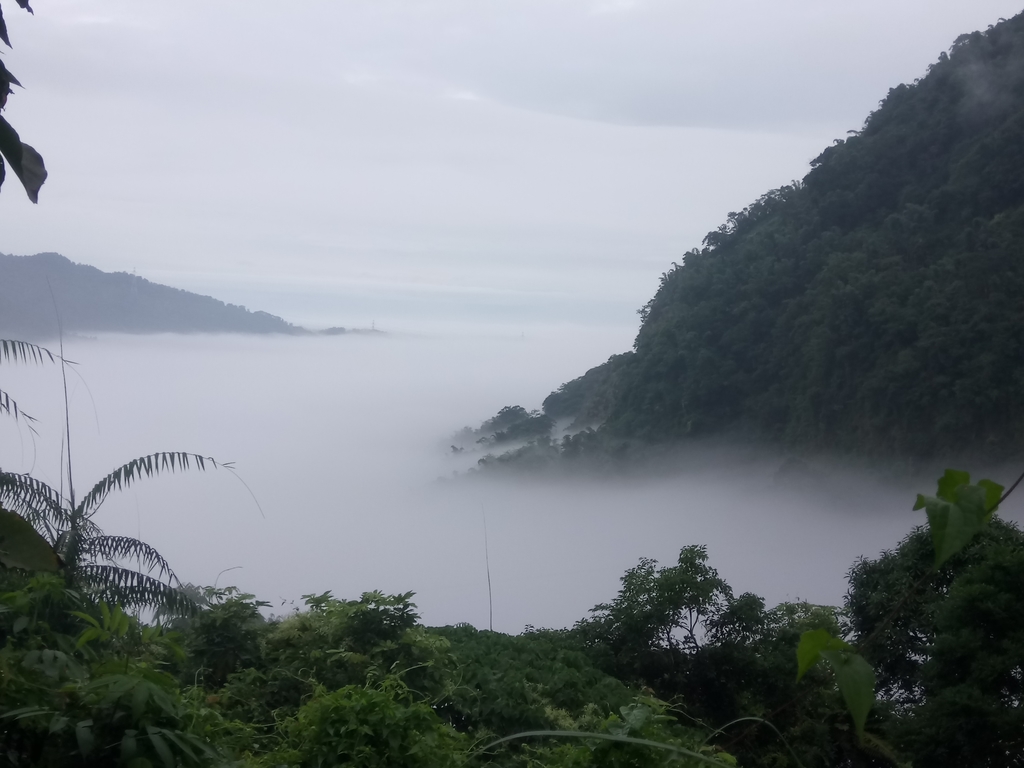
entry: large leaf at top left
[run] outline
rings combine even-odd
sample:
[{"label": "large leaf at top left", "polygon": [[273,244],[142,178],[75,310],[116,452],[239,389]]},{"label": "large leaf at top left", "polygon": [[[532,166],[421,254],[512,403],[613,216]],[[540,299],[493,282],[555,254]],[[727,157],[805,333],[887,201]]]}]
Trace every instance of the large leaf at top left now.
[{"label": "large leaf at top left", "polygon": [[12,512],[0,508],[0,564],[9,568],[13,567],[33,571],[57,571],[63,565],[60,557],[44,537],[39,534],[27,520]]},{"label": "large leaf at top left", "polygon": [[0,116],[0,152],[6,159],[8,164],[21,181],[30,200],[34,203],[38,203],[38,194],[41,187],[48,175],[41,155],[32,147],[23,143],[14,128],[4,119]]}]

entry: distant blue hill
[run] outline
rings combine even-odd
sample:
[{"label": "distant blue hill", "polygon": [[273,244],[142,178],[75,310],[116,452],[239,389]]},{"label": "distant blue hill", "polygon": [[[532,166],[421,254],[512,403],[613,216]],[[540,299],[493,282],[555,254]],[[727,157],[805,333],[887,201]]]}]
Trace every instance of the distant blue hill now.
[{"label": "distant blue hill", "polygon": [[128,273],[108,273],[87,265],[77,264],[56,253],[44,253],[31,256],[0,255],[0,338],[44,339],[56,336],[58,330],[57,311],[65,333],[102,332],[136,333],[187,333],[308,334],[307,330],[268,313],[226,303],[213,298],[158,284]]}]

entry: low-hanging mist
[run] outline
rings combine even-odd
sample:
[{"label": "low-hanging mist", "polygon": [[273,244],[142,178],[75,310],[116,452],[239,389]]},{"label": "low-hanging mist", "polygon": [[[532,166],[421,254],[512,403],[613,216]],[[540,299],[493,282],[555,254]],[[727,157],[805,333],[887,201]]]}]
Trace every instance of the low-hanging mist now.
[{"label": "low-hanging mist", "polygon": [[[511,474],[464,476],[473,459],[450,453],[447,437],[462,425],[478,423],[506,404],[535,407],[557,382],[628,344],[629,332],[563,327],[525,333],[480,332],[461,336],[386,335],[313,338],[218,336],[113,336],[65,341],[65,354],[77,363],[69,374],[72,462],[79,495],[109,470],[136,456],[160,450],[188,450],[233,463],[237,472],[215,470],[147,480],[111,499],[95,519],[106,530],[140,537],[160,549],[184,582],[232,584],[271,602],[279,613],[301,604],[301,595],[329,590],[349,598],[367,590],[414,591],[426,623],[488,625],[485,523],[493,588],[494,629],[517,633],[525,625],[566,627],[615,593],[621,573],[644,556],[671,563],[685,544],[707,544],[712,563],[737,591],[754,591],[773,603],[790,598],[837,604],[845,591],[845,574],[856,557],[894,546],[923,516],[910,510],[921,480],[880,479],[837,469],[817,472],[810,482],[779,484],[775,475],[787,456],[746,450],[696,452],[673,461],[674,471],[661,476],[551,477]],[[18,437],[9,429],[0,447],[3,467],[35,474],[57,487],[64,443],[60,368],[49,365],[9,367],[4,380],[23,408],[39,420],[35,437],[22,425]],[[1014,506],[1003,516],[1021,519]]]}]

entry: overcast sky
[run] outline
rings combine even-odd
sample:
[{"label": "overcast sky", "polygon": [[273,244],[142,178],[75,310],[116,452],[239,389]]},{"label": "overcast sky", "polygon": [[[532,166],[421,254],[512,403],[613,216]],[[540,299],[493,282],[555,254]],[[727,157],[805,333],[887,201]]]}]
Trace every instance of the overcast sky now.
[{"label": "overcast sky", "polygon": [[516,0],[203,0],[37,0],[32,17],[8,0],[3,4],[14,48],[3,61],[25,86],[11,100],[4,115],[45,158],[51,175],[34,207],[11,178],[0,195],[0,251],[22,254],[53,250],[79,261],[245,302],[304,321],[351,323],[392,315],[399,304],[430,314],[448,306],[501,307],[517,322],[534,307],[563,305],[569,314],[627,322],[656,288],[658,276],[706,233],[766,190],[802,177],[821,148],[859,126],[890,87],[919,77],[959,34],[986,27],[1020,11],[1020,0],[857,0]]}]

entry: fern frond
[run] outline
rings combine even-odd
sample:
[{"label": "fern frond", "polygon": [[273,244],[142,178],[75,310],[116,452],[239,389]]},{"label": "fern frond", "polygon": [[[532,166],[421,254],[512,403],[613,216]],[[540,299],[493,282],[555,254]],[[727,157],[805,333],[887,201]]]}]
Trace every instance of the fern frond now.
[{"label": "fern frond", "polygon": [[200,470],[205,470],[208,464],[215,468],[228,465],[219,465],[213,458],[185,452],[161,452],[137,458],[118,468],[99,481],[81,501],[76,511],[87,518],[100,506],[111,491],[125,489],[141,479],[171,472],[188,470],[194,467]]},{"label": "fern frond", "polygon": [[0,502],[7,509],[20,515],[30,522],[38,531],[48,537],[50,543],[55,543],[59,532],[70,527],[72,523],[70,510],[65,506],[59,493],[49,485],[28,475],[0,471]]},{"label": "fern frond", "polygon": [[75,581],[82,588],[87,590],[94,598],[112,604],[117,604],[129,609],[153,609],[168,615],[186,616],[194,614],[197,610],[196,604],[186,592],[161,580],[135,570],[118,566],[92,563],[80,566],[75,572]]},{"label": "fern frond", "polygon": [[131,537],[106,535],[96,535],[82,544],[82,554],[94,560],[100,558],[115,563],[126,560],[133,560],[138,563],[139,567],[149,573],[156,569],[158,578],[166,578],[173,583],[179,581],[168,562],[155,548],[140,540]]},{"label": "fern frond", "polygon": [[0,339],[0,361],[43,363],[47,361],[54,362],[60,357],[44,347],[24,341]]},{"label": "fern frond", "polygon": [[0,413],[10,416],[16,421],[22,419],[28,423],[28,427],[34,434],[38,434],[33,425],[37,420],[19,408],[18,403],[6,392],[0,389]]}]

